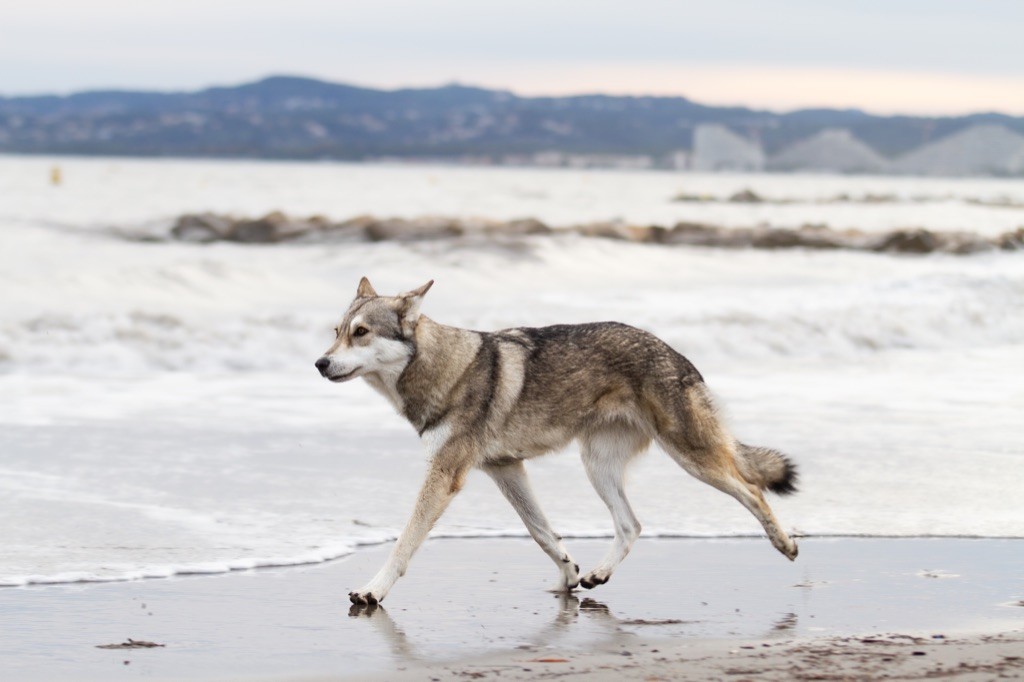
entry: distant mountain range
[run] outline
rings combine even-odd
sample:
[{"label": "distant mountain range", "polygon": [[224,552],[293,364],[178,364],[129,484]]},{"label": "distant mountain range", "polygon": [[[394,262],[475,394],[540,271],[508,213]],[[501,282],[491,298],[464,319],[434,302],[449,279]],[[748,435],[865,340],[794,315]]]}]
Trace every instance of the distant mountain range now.
[{"label": "distant mountain range", "polygon": [[[753,145],[769,160],[820,134],[833,146],[844,134],[866,149],[857,151],[860,157],[874,153],[885,163],[961,131],[977,126],[1000,127],[1014,137],[1024,133],[1024,118],[992,113],[955,117],[874,116],[858,110],[807,109],[783,114],[746,108],[705,106],[681,97],[633,97],[598,95],[562,97],[521,97],[509,92],[454,85],[428,89],[376,90],[303,78],[278,76],[234,87],[219,87],[190,92],[89,91],[66,96],[0,97],[0,152],[359,160],[384,158],[468,160],[487,163],[523,163],[592,158],[622,166],[621,158],[650,159],[651,165],[686,166],[699,126],[717,125]],[[827,131],[847,131],[838,136]]]}]

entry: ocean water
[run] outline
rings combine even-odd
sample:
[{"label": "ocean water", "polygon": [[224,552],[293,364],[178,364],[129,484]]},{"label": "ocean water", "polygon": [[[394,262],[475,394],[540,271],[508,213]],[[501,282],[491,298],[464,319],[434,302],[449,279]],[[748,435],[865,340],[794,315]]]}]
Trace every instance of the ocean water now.
[{"label": "ocean water", "polygon": [[[482,329],[615,319],[651,330],[689,357],[703,373],[740,439],[781,448],[800,464],[801,493],[771,502],[785,527],[811,535],[1024,537],[1024,254],[1000,252],[963,256],[900,256],[845,252],[726,250],[633,244],[570,236],[526,238],[514,249],[450,243],[206,245],[126,240],[119,233],[166,231],[180,213],[209,210],[250,216],[277,209],[296,215],[535,217],[559,226],[613,218],[641,224],[694,220],[734,226],[819,224],[868,230],[921,227],[995,234],[1024,225],[1024,209],[979,205],[976,200],[1024,202],[1020,181],[587,171],[292,163],[0,157],[0,585],[172,576],[324,561],[395,537],[405,521],[426,466],[415,432],[363,383],[329,384],[312,368],[363,274],[382,292],[398,292],[435,279],[423,312],[441,322]],[[733,500],[695,481],[654,448],[632,468],[628,492],[648,535],[709,537],[759,535],[759,525]],[[611,523],[571,448],[529,464],[537,493],[555,528],[568,538],[610,535]],[[518,519],[485,476],[474,473],[435,531],[446,536],[526,535]],[[672,203],[679,192],[726,197],[744,187],[788,204]],[[885,204],[820,203],[839,194],[892,194],[907,200]],[[64,172],[61,186],[48,184],[55,164]]]}]

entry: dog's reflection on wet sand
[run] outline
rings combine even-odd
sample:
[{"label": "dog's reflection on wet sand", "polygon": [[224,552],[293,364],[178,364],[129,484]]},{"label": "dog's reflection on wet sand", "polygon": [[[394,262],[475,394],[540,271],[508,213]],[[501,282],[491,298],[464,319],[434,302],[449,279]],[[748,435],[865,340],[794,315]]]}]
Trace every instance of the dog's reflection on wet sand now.
[{"label": "dog's reflection on wet sand", "polygon": [[[558,601],[558,607],[553,620],[517,647],[526,650],[552,645],[573,629],[581,615],[591,623],[596,624],[604,636],[594,645],[602,647],[619,644],[636,637],[635,633],[629,631],[625,626],[647,624],[677,624],[685,621],[670,621],[658,622],[622,619],[614,615],[606,604],[588,597],[581,599],[575,595],[562,593],[554,596]],[[354,604],[348,610],[348,617],[367,621],[388,644],[394,656],[399,660],[407,662],[421,662],[429,659],[417,654],[415,644],[384,607],[379,604],[368,605]]]},{"label": "dog's reflection on wet sand", "polygon": [[[579,598],[573,593],[561,593],[553,596],[559,603],[553,619],[515,648],[529,651],[554,645],[572,631],[582,616],[589,624],[597,627],[602,636],[590,644],[595,649],[602,649],[626,646],[640,637],[634,630],[637,626],[694,625],[704,622],[700,620],[623,618],[615,615],[607,604],[589,597]],[[348,611],[348,617],[367,621],[387,644],[397,660],[405,662],[428,662],[432,657],[417,654],[415,644],[384,607],[379,604],[367,605],[352,604]],[[771,624],[763,636],[767,638],[777,638],[780,634],[793,630],[798,618],[794,613],[786,613]]]}]

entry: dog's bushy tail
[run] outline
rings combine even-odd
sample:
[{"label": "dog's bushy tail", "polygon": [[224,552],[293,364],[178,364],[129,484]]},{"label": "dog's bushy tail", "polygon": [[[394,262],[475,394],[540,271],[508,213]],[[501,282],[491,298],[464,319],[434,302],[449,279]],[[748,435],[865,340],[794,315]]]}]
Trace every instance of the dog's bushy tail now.
[{"label": "dog's bushy tail", "polygon": [[769,490],[780,495],[788,495],[797,492],[798,475],[796,466],[789,458],[778,451],[770,448],[737,443],[737,464],[745,479],[763,489]]}]

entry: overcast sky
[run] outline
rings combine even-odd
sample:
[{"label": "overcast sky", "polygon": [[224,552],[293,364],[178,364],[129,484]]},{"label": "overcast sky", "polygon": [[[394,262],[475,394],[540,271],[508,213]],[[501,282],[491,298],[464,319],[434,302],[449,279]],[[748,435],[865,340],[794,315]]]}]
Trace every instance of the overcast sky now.
[{"label": "overcast sky", "polygon": [[1024,0],[707,0],[692,2],[685,0],[514,0],[175,0],[0,0],[0,94],[7,96],[101,88],[186,89],[239,83],[274,74],[294,74],[375,87],[430,86],[453,82],[509,89],[524,95],[593,93],[682,95],[710,104],[742,104],[779,110],[813,106],[858,107],[881,113],[959,113],[989,109],[1024,115]]}]

